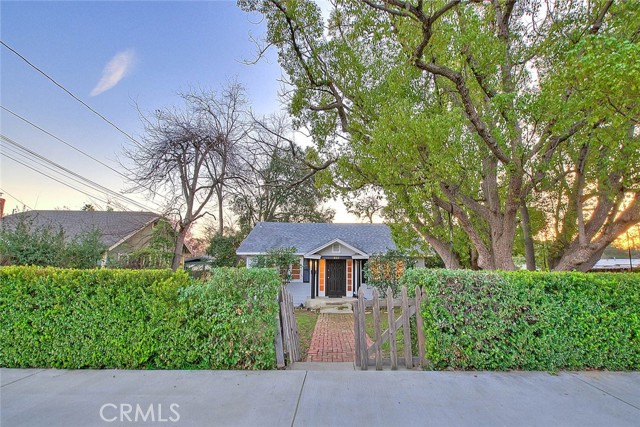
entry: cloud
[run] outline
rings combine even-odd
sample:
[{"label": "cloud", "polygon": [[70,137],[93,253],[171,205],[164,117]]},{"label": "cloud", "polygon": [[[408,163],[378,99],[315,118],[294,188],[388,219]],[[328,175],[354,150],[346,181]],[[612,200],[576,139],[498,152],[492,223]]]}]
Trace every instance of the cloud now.
[{"label": "cloud", "polygon": [[116,86],[130,71],[135,59],[135,53],[133,49],[128,49],[118,53],[109,61],[105,67],[101,78],[90,94],[92,96],[96,96]]}]

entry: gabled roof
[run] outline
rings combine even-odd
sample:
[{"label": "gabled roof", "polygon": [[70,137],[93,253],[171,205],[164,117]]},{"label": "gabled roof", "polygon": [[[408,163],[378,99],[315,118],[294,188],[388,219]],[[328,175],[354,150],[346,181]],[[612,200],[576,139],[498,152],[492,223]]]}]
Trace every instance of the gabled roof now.
[{"label": "gabled roof", "polygon": [[33,228],[48,227],[48,226],[56,228],[61,227],[64,231],[65,240],[71,240],[81,233],[96,229],[101,232],[101,242],[111,249],[126,240],[138,231],[161,217],[157,214],[150,212],[104,211],[78,211],[56,210],[33,210],[21,213],[9,215],[2,218],[2,226],[12,228],[18,223],[21,215],[30,223]]},{"label": "gabled roof", "polygon": [[296,248],[296,253],[302,255],[325,246],[334,240],[339,240],[367,254],[381,253],[396,248],[391,236],[389,227],[384,224],[310,223],[283,223],[261,222],[252,230],[237,250],[237,255],[252,255],[264,253],[271,249],[280,249],[290,247]]}]

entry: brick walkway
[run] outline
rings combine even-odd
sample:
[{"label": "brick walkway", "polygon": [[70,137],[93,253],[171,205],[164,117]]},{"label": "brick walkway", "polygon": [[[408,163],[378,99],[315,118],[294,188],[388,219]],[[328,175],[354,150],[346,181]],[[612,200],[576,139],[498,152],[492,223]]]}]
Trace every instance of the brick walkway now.
[{"label": "brick walkway", "polygon": [[355,348],[354,319],[352,314],[325,314],[319,315],[313,334],[307,358],[307,362],[353,362],[355,357]]},{"label": "brick walkway", "polygon": [[[354,321],[353,314],[337,314],[321,313],[318,318],[313,334],[310,346],[308,353],[307,362],[353,362],[355,359],[355,344]],[[367,345],[369,346],[373,343],[367,335]]]}]

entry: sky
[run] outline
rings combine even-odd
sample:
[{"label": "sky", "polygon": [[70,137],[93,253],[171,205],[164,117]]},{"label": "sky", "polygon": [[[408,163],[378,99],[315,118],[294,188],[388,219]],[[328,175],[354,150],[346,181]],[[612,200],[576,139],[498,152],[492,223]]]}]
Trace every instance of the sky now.
[{"label": "sky", "polygon": [[[281,72],[273,50],[256,64],[248,65],[243,62],[256,59],[257,49],[252,39],[258,39],[264,34],[265,24],[259,15],[248,14],[240,10],[234,1],[90,1],[40,2],[3,0],[0,4],[0,35],[1,40],[126,133],[139,140],[143,131],[137,110],[151,112],[158,108],[181,105],[177,93],[193,88],[218,89],[230,81],[237,80],[245,86],[253,111],[260,115],[276,112],[283,107],[278,97]],[[127,137],[65,92],[6,47],[0,45],[0,130],[3,138],[0,147],[0,188],[6,200],[5,214],[26,206],[31,209],[81,208],[86,202],[104,208],[109,197],[61,177],[19,154],[18,144],[114,191],[120,192],[129,185],[122,176],[19,119],[5,109],[12,111],[116,170],[124,172],[119,163]],[[26,163],[90,193],[93,197],[83,194],[32,170],[12,159]],[[336,222],[355,222],[355,218],[346,213],[341,204],[334,202],[338,212]],[[127,195],[152,210],[159,210],[159,206],[139,195]],[[141,208],[129,205],[133,211]]]}]

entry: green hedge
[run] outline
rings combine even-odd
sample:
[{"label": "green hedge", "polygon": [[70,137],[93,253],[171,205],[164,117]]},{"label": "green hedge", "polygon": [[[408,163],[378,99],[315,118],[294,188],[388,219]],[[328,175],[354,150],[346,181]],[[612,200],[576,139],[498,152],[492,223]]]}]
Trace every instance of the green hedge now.
[{"label": "green hedge", "polygon": [[413,290],[418,285],[426,288],[427,299],[422,308],[425,324],[426,354],[434,369],[521,370],[599,369],[620,370],[640,370],[640,274],[547,273],[529,272],[486,272],[435,270],[409,270],[402,279],[402,284]]},{"label": "green hedge", "polygon": [[163,369],[269,369],[275,366],[274,344],[274,323],[277,311],[276,295],[280,284],[275,270],[244,270],[225,269],[215,270],[213,280],[206,284],[193,282],[185,272],[172,273],[168,270],[144,270],[140,271],[101,269],[87,270],[69,270],[33,267],[0,267],[0,367]]}]

